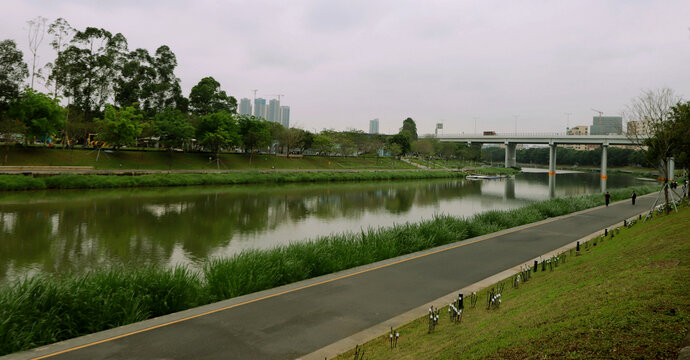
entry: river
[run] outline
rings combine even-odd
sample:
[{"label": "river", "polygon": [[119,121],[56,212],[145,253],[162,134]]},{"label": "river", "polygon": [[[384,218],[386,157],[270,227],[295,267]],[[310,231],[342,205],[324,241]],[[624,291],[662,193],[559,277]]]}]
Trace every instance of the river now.
[{"label": "river", "polygon": [[[234,254],[245,249],[266,248],[340,232],[361,230],[432,218],[436,214],[467,216],[492,209],[511,209],[554,196],[567,196],[600,192],[600,181],[597,173],[558,173],[555,189],[550,191],[548,173],[533,170],[505,179],[474,181],[454,179],[383,182],[262,185],[93,190],[12,192],[0,193],[0,285],[23,276],[41,273],[77,273],[114,264],[170,266],[183,263],[197,269],[207,258]],[[621,174],[608,176],[608,189],[654,184]]]}]

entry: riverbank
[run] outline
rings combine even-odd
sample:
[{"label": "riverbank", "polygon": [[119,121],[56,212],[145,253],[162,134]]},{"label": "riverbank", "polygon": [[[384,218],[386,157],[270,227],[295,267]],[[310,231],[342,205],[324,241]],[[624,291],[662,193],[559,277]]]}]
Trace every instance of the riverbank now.
[{"label": "riverbank", "polygon": [[399,171],[265,171],[206,173],[162,173],[131,176],[103,175],[89,175],[67,174],[43,177],[32,177],[21,175],[0,175],[0,190],[5,191],[55,189],[85,189],[108,188],[148,187],[249,184],[275,183],[314,182],[363,181],[425,179],[464,177],[464,173],[448,171],[404,171]]},{"label": "riverbank", "polygon": [[5,149],[4,145],[0,150],[2,166],[15,167],[20,166],[89,167],[95,170],[235,170],[308,169],[336,170],[357,169],[416,169],[416,167],[392,157],[363,156],[357,157],[333,156],[335,157],[318,156],[288,157],[271,154],[257,154],[221,153],[218,164],[207,152],[170,152],[159,150],[121,150],[117,151],[88,149],[71,149],[67,150],[55,148],[10,146],[5,162]]},{"label": "riverbank", "polygon": [[[153,268],[136,269],[131,267],[97,271],[84,275],[33,278],[5,286],[0,291],[0,318],[9,320],[0,323],[0,353],[17,351],[181,310],[230,297],[245,294],[382,260],[500,230],[601,205],[604,201],[600,194],[538,202],[517,210],[485,212],[467,219],[442,216],[419,223],[324,237],[305,243],[282,246],[263,251],[247,251],[234,257],[209,261],[201,272],[197,273],[184,268],[165,270]],[[611,191],[614,200],[627,199],[632,189]],[[639,195],[653,191],[655,187],[635,188]]]},{"label": "riverbank", "polygon": [[[461,324],[448,321],[448,307],[441,309],[439,322],[432,334],[428,334],[428,316],[418,319],[396,330],[400,335],[396,349],[391,348],[387,334],[362,346],[367,359],[391,359],[449,358],[478,359],[568,358],[579,359],[608,358],[657,358],[676,359],[690,325],[690,249],[690,231],[686,225],[690,222],[690,207],[682,207],[679,212],[655,218],[645,223],[639,223],[603,240],[594,239],[581,247],[581,257],[566,252],[566,260],[550,271],[532,272],[531,277],[514,288],[511,279],[506,279],[500,306],[490,310],[486,309],[487,290],[479,292],[477,305],[473,309],[467,296]],[[337,359],[352,359],[354,350],[341,355]]]}]

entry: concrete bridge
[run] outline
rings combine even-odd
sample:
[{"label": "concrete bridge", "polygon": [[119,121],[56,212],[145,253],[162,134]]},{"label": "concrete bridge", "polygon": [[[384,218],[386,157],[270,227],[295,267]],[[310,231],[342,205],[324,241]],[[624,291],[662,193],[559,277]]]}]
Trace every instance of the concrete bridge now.
[{"label": "concrete bridge", "polygon": [[[568,135],[564,133],[498,133],[490,135],[475,134],[439,135],[435,137],[442,142],[462,142],[470,145],[474,143],[489,144],[501,144],[505,145],[505,167],[516,167],[516,146],[519,144],[542,144],[549,145],[550,150],[549,155],[549,175],[551,188],[553,189],[556,182],[552,180],[556,172],[556,149],[558,144],[568,144],[577,145],[581,144],[590,145],[598,145],[602,148],[600,177],[603,192],[606,188],[607,170],[607,150],[609,145],[638,145],[638,139],[634,139],[624,135]],[[668,174],[673,174],[674,168],[673,158],[669,158]],[[640,142],[647,137],[639,137]],[[674,178],[667,174],[665,178]]]}]

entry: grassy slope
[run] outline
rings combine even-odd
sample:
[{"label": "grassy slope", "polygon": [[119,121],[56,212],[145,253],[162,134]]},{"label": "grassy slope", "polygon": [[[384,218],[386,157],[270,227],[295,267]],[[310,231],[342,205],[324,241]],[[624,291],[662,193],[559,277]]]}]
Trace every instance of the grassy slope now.
[{"label": "grassy slope", "polygon": [[[462,323],[458,326],[449,322],[447,309],[441,309],[442,318],[434,333],[427,334],[428,326],[426,316],[399,329],[401,335],[397,350],[391,350],[384,336],[364,345],[367,359],[472,359],[495,358],[519,359],[532,358],[562,358],[581,359],[604,358],[675,358],[690,323],[690,231],[687,226],[690,221],[690,208],[684,207],[680,213],[660,218],[622,230],[614,239],[609,238],[586,251],[580,256],[569,256],[568,261],[551,272],[539,272],[518,289],[512,289],[508,279],[501,309],[488,311],[481,305],[487,295],[482,291],[476,308],[467,310]],[[352,359],[351,350],[339,358]]]},{"label": "grassy slope", "polygon": [[[92,166],[96,169],[156,169],[160,170],[177,169],[188,169],[193,170],[217,168],[215,161],[209,162],[209,153],[173,153],[171,158],[169,153],[161,151],[135,151],[101,152],[99,156],[96,150],[65,150],[59,149],[10,147],[7,162],[0,165],[13,166]],[[365,158],[308,156],[303,158],[288,158],[271,155],[254,155],[250,161],[249,155],[241,154],[221,154],[221,160],[220,169],[239,170],[266,169],[323,169],[418,169],[414,166],[392,158],[383,158],[369,157]],[[0,148],[0,161],[4,159],[5,147]]]}]

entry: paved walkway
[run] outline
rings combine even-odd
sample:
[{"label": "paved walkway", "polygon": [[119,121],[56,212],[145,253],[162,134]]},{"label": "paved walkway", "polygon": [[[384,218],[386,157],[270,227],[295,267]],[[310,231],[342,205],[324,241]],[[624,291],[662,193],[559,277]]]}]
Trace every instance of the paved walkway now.
[{"label": "paved walkway", "polygon": [[381,323],[476,282],[513,267],[649,209],[657,194],[638,197],[638,204],[634,206],[626,201],[532,224],[355,269],[237,298],[83,337],[14,355],[9,355],[8,359],[30,358],[75,359],[290,359],[298,358]]}]

